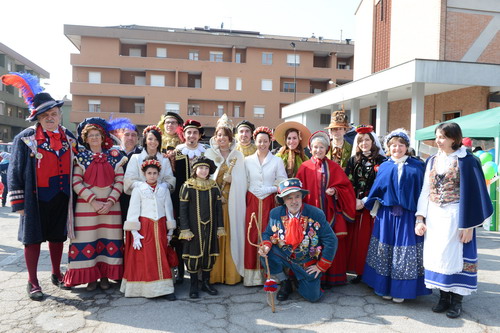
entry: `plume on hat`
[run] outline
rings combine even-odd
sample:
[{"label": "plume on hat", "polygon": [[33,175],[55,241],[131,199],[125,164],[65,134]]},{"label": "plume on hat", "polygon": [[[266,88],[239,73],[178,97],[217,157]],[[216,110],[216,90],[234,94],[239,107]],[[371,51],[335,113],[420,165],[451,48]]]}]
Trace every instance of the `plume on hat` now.
[{"label": "plume on hat", "polygon": [[4,85],[11,85],[21,90],[25,102],[29,107],[30,109],[34,109],[33,102],[34,96],[39,93],[43,91],[43,88],[40,86],[38,77],[28,73],[12,72],[2,76],[1,80]]}]

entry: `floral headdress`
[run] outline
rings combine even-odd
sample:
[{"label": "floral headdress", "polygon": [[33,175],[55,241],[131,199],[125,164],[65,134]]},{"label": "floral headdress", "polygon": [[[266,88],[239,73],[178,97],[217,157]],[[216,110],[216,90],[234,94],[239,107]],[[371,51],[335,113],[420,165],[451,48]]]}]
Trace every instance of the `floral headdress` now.
[{"label": "floral headdress", "polygon": [[154,166],[158,167],[159,170],[161,170],[161,164],[158,160],[154,159],[149,159],[144,161],[141,166],[141,170],[143,170],[147,167],[150,166]]},{"label": "floral headdress", "polygon": [[271,129],[267,127],[263,126],[259,126],[261,127],[256,128],[254,132],[253,133],[253,137],[255,141],[257,135],[261,133],[265,133],[269,135],[270,139],[270,141],[273,141],[274,139],[273,133]]},{"label": "floral headdress", "polygon": [[162,135],[162,131],[158,126],[154,125],[150,125],[146,127],[143,131],[143,136],[144,136],[148,133],[153,130],[157,131],[160,135]]}]

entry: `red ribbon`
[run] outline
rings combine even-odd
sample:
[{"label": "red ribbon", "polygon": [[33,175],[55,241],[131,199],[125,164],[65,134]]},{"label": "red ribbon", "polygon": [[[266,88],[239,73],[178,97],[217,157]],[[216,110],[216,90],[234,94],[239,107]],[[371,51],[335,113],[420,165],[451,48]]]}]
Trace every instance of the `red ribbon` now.
[{"label": "red ribbon", "polygon": [[84,176],[84,182],[90,185],[100,187],[106,187],[111,185],[114,181],[114,170],[107,160],[107,155],[103,153],[95,153],[93,156],[93,160],[89,166],[86,170]]},{"label": "red ribbon", "polygon": [[62,149],[61,134],[62,133],[57,133],[49,131],[46,131],[46,132],[49,137],[50,142],[50,146],[53,150],[58,151],[61,149]]},{"label": "red ribbon", "polygon": [[293,250],[300,244],[303,238],[303,229],[300,223],[300,219],[296,217],[292,217],[289,221],[288,225],[286,229],[285,239],[285,243],[292,246]]}]

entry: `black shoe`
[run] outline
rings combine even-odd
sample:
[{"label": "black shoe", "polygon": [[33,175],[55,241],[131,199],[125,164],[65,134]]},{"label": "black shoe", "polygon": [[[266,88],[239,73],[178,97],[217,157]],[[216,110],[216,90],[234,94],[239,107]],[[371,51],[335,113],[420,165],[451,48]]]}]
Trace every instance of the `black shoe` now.
[{"label": "black shoe", "polygon": [[178,265],[177,270],[177,274],[175,282],[176,285],[180,285],[183,284],[184,280],[184,264],[182,263]]},{"label": "black shoe", "polygon": [[329,290],[333,288],[333,285],[326,283],[321,283],[321,289],[325,290]]},{"label": "black shoe", "polygon": [[173,293],[165,295],[165,298],[169,301],[176,301],[177,299],[175,294]]},{"label": "black shoe", "polygon": [[202,283],[201,290],[208,293],[210,295],[217,295],[218,293],[218,291],[209,283],[210,277],[210,272],[204,272],[206,271],[202,272]]},{"label": "black shoe", "polygon": [[189,297],[195,299],[199,298],[198,276],[198,274],[196,273],[191,273],[190,275],[191,283],[190,288]]},{"label": "black shoe", "polygon": [[464,296],[453,293],[451,293],[451,303],[449,308],[446,314],[448,318],[457,318],[461,315],[462,309],[462,301],[463,297]]},{"label": "black shoe", "polygon": [[42,301],[44,297],[40,287],[34,287],[29,281],[27,287],[27,292],[30,299],[36,301]]},{"label": "black shoe", "polygon": [[289,297],[289,296],[293,291],[291,281],[288,279],[281,281],[280,285],[280,289],[277,294],[277,300],[280,301],[286,301]]},{"label": "black shoe", "polygon": [[444,312],[449,309],[451,301],[451,293],[440,290],[440,297],[438,302],[436,305],[432,307],[432,311],[437,313],[441,313]]},{"label": "black shoe", "polygon": [[63,274],[60,281],[55,274],[52,274],[51,276],[51,280],[52,284],[61,289],[66,290],[71,290],[71,287],[65,285],[64,282],[64,276]]},{"label": "black shoe", "polygon": [[362,279],[362,275],[357,275],[354,279],[350,280],[351,285],[352,284],[356,284],[360,283]]}]

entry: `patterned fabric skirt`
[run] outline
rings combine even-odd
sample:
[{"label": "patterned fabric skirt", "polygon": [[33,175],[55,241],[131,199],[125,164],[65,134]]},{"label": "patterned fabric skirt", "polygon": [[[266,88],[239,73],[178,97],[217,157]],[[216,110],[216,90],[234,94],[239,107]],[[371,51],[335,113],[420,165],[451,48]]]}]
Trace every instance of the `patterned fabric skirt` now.
[{"label": "patterned fabric skirt", "polygon": [[[269,219],[270,212],[275,206],[274,195],[270,195],[264,199],[260,200],[250,192],[247,192],[247,196],[246,200],[247,206],[246,214],[245,243],[244,266],[244,286],[256,286],[265,284],[260,263],[260,257],[257,252],[257,248],[249,244],[247,237],[246,237],[251,218],[252,213],[255,212],[257,219],[257,223],[261,222],[260,229],[262,233],[266,229]],[[255,244],[259,244],[259,240],[257,228],[253,223],[250,232],[250,240]]]},{"label": "patterned fabric skirt", "polygon": [[395,298],[412,299],[418,296],[431,294],[431,290],[426,288],[424,282],[423,253],[423,237],[416,235],[414,231],[415,221],[415,212],[406,210],[399,206],[389,207],[381,205],[376,216],[363,275],[363,281],[368,285],[373,288],[376,294],[382,296],[391,296]]},{"label": "patterned fabric skirt", "polygon": [[[112,280],[120,280],[123,275],[123,232],[121,218],[120,202],[117,202],[112,206],[108,214],[104,215],[97,214],[89,203],[82,199],[78,198],[75,211],[75,230],[76,238],[71,240],[68,255],[68,269],[64,279],[65,285],[72,286],[93,282],[101,278],[108,278]],[[110,189],[94,187],[93,190],[97,196],[97,200],[105,202]]]}]

